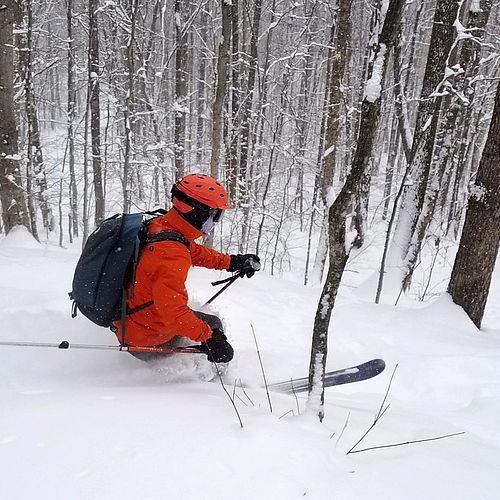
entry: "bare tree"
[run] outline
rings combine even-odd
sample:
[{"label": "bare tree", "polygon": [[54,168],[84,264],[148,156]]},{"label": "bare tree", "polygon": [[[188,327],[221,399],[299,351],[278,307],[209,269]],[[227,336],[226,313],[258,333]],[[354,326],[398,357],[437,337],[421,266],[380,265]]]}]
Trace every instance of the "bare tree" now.
[{"label": "bare tree", "polygon": [[331,316],[342,277],[352,244],[346,237],[346,220],[353,215],[355,201],[362,179],[367,173],[380,117],[381,96],[386,74],[388,56],[395,42],[404,6],[406,0],[390,0],[380,37],[370,79],[366,82],[356,149],[349,174],[347,175],[345,183],[329,210],[329,266],[326,281],[321,294],[315,318],[312,342],[309,372],[309,395],[308,404],[317,414],[321,421],[324,415],[324,376],[326,366],[328,331]]},{"label": "bare tree", "polygon": [[13,33],[16,20],[19,16],[19,3],[15,0],[5,0],[0,7],[0,145],[0,194],[3,225],[7,233],[18,224],[28,227],[27,209],[21,176],[20,159],[18,148],[18,135],[15,111],[14,96],[14,38]]},{"label": "bare tree", "polygon": [[[328,199],[331,195],[337,161],[339,157],[340,136],[343,112],[345,105],[345,93],[344,76],[345,70],[349,63],[349,52],[351,40],[351,14],[352,0],[343,0],[339,2],[337,13],[330,30],[330,39],[326,74],[327,78],[325,94],[324,112],[325,118],[324,141],[320,172],[321,186],[320,193],[325,207],[329,206]],[[314,265],[314,275],[318,278],[323,275],[328,252],[328,214],[325,212],[320,241],[318,247]]]},{"label": "bare tree", "polygon": [[[256,75],[258,63],[258,44],[261,18],[262,0],[255,0],[253,7],[254,8],[250,39],[249,56],[249,65],[246,90],[246,95],[242,104],[241,134],[241,138],[239,170],[239,183],[241,191],[240,198],[244,203],[248,203],[248,181],[247,177],[248,171],[250,141],[251,135],[251,122],[252,108],[256,84]],[[242,239],[245,240],[245,234]]]},{"label": "bare tree", "polygon": [[459,8],[462,2],[458,0],[437,0],[427,61],[418,108],[414,137],[410,154],[410,163],[411,167],[410,176],[411,182],[408,182],[403,196],[402,207],[393,240],[393,247],[400,248],[400,259],[405,260],[404,267],[404,288],[408,286],[418,253],[421,244],[414,239],[418,234],[418,225],[419,217],[426,217],[426,213],[422,213],[425,201],[425,197],[431,172],[432,157],[442,98],[441,90],[446,78],[445,74],[450,54],[455,45],[457,32],[455,27]]},{"label": "bare tree", "polygon": [[79,222],[78,209],[78,189],[76,180],[75,165],[75,139],[74,126],[76,115],[77,96],[76,77],[76,42],[74,38],[73,23],[73,0],[66,0],[67,30],[67,90],[67,122],[68,162],[70,179],[69,186],[69,199],[71,223],[70,231],[72,230],[74,236],[78,237],[79,233],[78,220]]},{"label": "bare tree", "polygon": [[237,195],[237,181],[238,161],[239,157],[238,153],[239,137],[240,95],[241,90],[240,85],[241,80],[240,47],[240,39],[239,6],[241,2],[237,0],[232,0],[231,25],[231,120],[229,130],[230,137],[227,146],[228,152],[226,153],[227,169],[227,178],[230,198],[234,200]]},{"label": "bare tree", "polygon": [[179,0],[175,0],[175,29],[176,37],[175,60],[175,113],[174,136],[175,174],[176,178],[180,178],[184,175],[185,169],[185,154],[187,101],[188,85],[188,72],[187,68],[188,46],[188,32],[187,25],[184,19],[183,12],[186,8],[186,3]]},{"label": "bare tree", "polygon": [[498,85],[496,94],[495,105],[487,139],[483,152],[475,183],[470,196],[463,230],[449,285],[448,290],[454,302],[463,307],[476,326],[480,328],[488,296],[492,276],[500,243],[500,85]]},{"label": "bare tree", "polygon": [[101,151],[100,110],[100,80],[99,47],[98,22],[98,14],[99,0],[89,0],[89,36],[88,59],[88,88],[90,104],[90,125],[92,152],[93,182],[95,198],[95,215],[94,222],[96,226],[100,224],[105,216],[105,205],[103,183]]},{"label": "bare tree", "polygon": [[222,131],[222,127],[224,120],[224,109],[223,105],[226,92],[227,71],[231,38],[231,18],[232,8],[230,0],[222,0],[222,29],[217,62],[216,85],[215,98],[212,113],[212,149],[210,163],[210,172],[213,177],[218,177],[221,149]]},{"label": "bare tree", "polygon": [[18,39],[19,54],[18,61],[19,73],[23,88],[27,127],[27,179],[28,207],[30,214],[32,233],[38,240],[38,233],[36,219],[36,208],[33,197],[38,201],[44,228],[47,233],[54,229],[54,221],[51,207],[48,199],[47,188],[47,181],[40,137],[40,131],[33,79],[33,55],[35,47],[33,41],[33,0],[25,0],[23,4],[22,29]]},{"label": "bare tree", "polygon": [[138,0],[133,0],[131,5],[130,20],[130,28],[126,48],[127,86],[124,109],[124,160],[123,185],[123,209],[126,214],[131,210],[131,186],[132,182],[131,161],[134,155],[134,147],[132,143],[133,137],[133,121],[135,121],[136,104],[135,93],[135,52],[134,48],[136,43],[136,24],[138,7],[139,3]]}]

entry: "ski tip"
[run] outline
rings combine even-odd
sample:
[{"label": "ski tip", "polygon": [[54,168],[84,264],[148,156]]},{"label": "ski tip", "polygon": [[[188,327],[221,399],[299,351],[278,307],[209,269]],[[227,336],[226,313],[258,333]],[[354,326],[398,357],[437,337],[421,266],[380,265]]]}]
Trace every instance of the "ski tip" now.
[{"label": "ski tip", "polygon": [[379,358],[378,358],[367,362],[367,363],[371,364],[372,368],[376,371],[377,374],[381,373],[386,368],[386,364],[384,360]]}]

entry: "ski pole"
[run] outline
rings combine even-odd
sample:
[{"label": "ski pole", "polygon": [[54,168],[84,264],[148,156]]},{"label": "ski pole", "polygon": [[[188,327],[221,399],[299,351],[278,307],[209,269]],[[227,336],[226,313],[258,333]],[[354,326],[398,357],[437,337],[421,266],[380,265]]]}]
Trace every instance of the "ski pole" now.
[{"label": "ski pole", "polygon": [[[232,284],[239,278],[245,276],[245,271],[241,271],[237,274],[236,274],[229,278],[223,280],[212,282],[212,286],[216,286],[220,284],[226,283],[226,285],[222,288],[203,305],[203,307],[211,303],[221,294]],[[252,262],[252,268],[256,271],[260,270],[261,267],[260,262]]]},{"label": "ski pole", "polygon": [[74,344],[65,340],[59,343],[24,342],[0,342],[0,346],[31,347],[42,347],[62,349],[76,349],[99,350],[112,350],[134,352],[170,353],[198,353],[205,354],[199,350],[199,345],[194,345],[182,347],[166,347],[144,346],[126,346],[82,344]]},{"label": "ski pole", "polygon": [[203,307],[208,305],[212,302],[221,294],[232,284],[240,277],[240,274],[237,274],[226,280],[224,280],[217,282],[213,282],[212,285],[215,286],[218,284],[222,284],[222,283],[226,282],[225,286],[223,287],[206,302],[203,306]]}]

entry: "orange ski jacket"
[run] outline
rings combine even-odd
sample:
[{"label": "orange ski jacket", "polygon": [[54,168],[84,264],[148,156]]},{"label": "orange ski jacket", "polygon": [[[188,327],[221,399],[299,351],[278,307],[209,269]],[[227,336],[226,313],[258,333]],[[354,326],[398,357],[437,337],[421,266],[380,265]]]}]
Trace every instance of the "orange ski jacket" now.
[{"label": "orange ski jacket", "polygon": [[[231,257],[193,242],[203,234],[186,221],[173,208],[165,215],[153,219],[149,225],[148,231],[149,235],[164,230],[174,230],[180,232],[190,243],[190,249],[180,242],[174,241],[164,241],[148,244],[142,249],[136,273],[133,297],[128,302],[128,307],[133,308],[152,300],[154,304],[128,316],[126,320],[125,343],[131,346],[154,346],[167,342],[178,334],[200,342],[209,339],[212,334],[211,328],[205,322],[198,318],[188,306],[188,296],[185,284],[191,265],[221,270],[228,269]],[[115,321],[117,339],[122,340],[121,321]]]}]

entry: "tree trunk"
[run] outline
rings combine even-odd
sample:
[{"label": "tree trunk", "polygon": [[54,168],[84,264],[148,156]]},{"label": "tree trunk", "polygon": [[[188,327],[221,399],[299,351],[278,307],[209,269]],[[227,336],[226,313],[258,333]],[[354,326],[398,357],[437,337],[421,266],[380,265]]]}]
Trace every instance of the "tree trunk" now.
[{"label": "tree trunk", "polygon": [[241,143],[240,150],[239,177],[240,192],[239,201],[245,204],[249,203],[248,177],[248,171],[249,153],[251,129],[251,118],[256,81],[256,74],[258,62],[258,42],[261,16],[262,0],[255,0],[254,5],[254,13],[251,31],[249,64],[247,84],[247,94],[242,105],[243,106],[241,126]]},{"label": "tree trunk", "polygon": [[206,132],[205,122],[207,121],[206,115],[207,111],[207,86],[207,61],[211,60],[211,55],[207,49],[206,44],[208,40],[208,15],[202,11],[201,16],[201,25],[199,29],[199,36],[202,41],[199,48],[197,86],[197,101],[196,105],[197,109],[196,140],[196,163],[198,167],[206,162],[205,154],[207,141],[205,136]]},{"label": "tree trunk", "polygon": [[183,0],[175,0],[175,28],[176,38],[175,61],[175,107],[174,132],[175,179],[179,179],[183,177],[185,172],[185,154],[187,101],[188,83],[187,63],[188,53],[188,48],[187,44],[188,36],[188,31],[183,20],[182,9]]},{"label": "tree trunk", "polygon": [[[476,76],[478,67],[479,42],[486,26],[491,8],[492,0],[483,0],[480,14],[472,13],[469,19],[469,28],[474,34],[477,40],[468,40],[464,51],[459,54],[455,53],[453,58],[449,56],[448,67],[455,67],[455,62],[459,63],[462,73],[448,79],[448,84],[452,86],[452,94],[445,97],[443,103],[443,115],[435,136],[435,146],[434,155],[431,161],[430,173],[429,177],[432,181],[428,186],[423,205],[412,240],[412,249],[408,263],[408,280],[410,279],[426,232],[433,217],[441,186],[444,173],[452,167],[449,162],[452,150],[453,138],[459,112],[464,110],[465,95],[467,91],[468,81]],[[469,100],[473,98],[472,88],[469,92]],[[476,50],[469,46],[473,44]],[[464,78],[466,74],[468,78]]]},{"label": "tree trunk", "polygon": [[14,98],[14,39],[13,32],[15,23],[19,16],[18,3],[14,0],[4,0],[0,12],[0,149],[0,195],[2,210],[2,220],[6,234],[17,225],[23,225],[28,227],[27,207],[22,184],[20,164],[20,158],[18,154],[18,134],[16,120]]},{"label": "tree trunk", "polygon": [[90,123],[92,154],[93,180],[95,199],[95,215],[94,222],[97,227],[104,220],[105,214],[104,193],[103,189],[101,157],[100,111],[100,87],[99,82],[100,76],[98,22],[97,12],[99,5],[99,0],[89,0],[89,38],[88,61],[88,80],[90,96]]},{"label": "tree trunk", "polygon": [[336,164],[342,114],[341,109],[344,104],[344,73],[349,61],[349,51],[351,39],[351,12],[352,0],[340,0],[336,23],[331,29],[332,41],[336,29],[336,42],[335,49],[329,49],[330,69],[330,79],[327,84],[329,89],[329,97],[325,112],[327,116],[324,147],[325,151],[323,159],[323,187],[322,191],[324,203],[328,206],[327,198],[332,187]]},{"label": "tree trunk", "polygon": [[464,309],[476,326],[480,328],[488,296],[491,281],[500,242],[500,88],[498,84],[496,94],[495,105],[487,139],[483,152],[473,191],[470,196],[463,230],[448,289],[453,301]]},{"label": "tree trunk", "polygon": [[238,7],[239,3],[238,0],[232,0],[231,7],[231,33],[232,37],[231,56],[231,81],[232,85],[231,92],[231,119],[229,148],[229,152],[226,159],[228,167],[227,176],[227,183],[229,191],[229,197],[235,202],[237,202],[237,186],[238,158],[240,110],[241,75],[240,52],[239,20]]},{"label": "tree trunk", "polygon": [[[33,9],[32,0],[25,0],[24,5],[24,22],[25,34],[20,35],[20,51],[19,60],[20,74],[23,82],[28,135],[27,154],[28,160],[27,171],[36,187],[36,196],[42,216],[43,225],[47,234],[54,229],[54,219],[47,193],[47,181],[40,138],[39,125],[33,81]],[[32,233],[37,238],[35,207],[33,205],[32,224]]]},{"label": "tree trunk", "polygon": [[133,123],[135,119],[136,106],[135,93],[135,43],[136,21],[138,5],[138,0],[134,0],[131,6],[130,19],[130,30],[126,47],[127,88],[125,99],[124,112],[124,133],[125,131],[123,185],[123,209],[124,213],[129,213],[131,208],[132,200],[131,191],[132,193],[132,179],[133,175],[131,167],[131,161],[134,156],[134,148],[132,143],[134,131]]},{"label": "tree trunk", "polygon": [[429,178],[440,107],[442,98],[434,95],[442,91],[441,87],[444,82],[448,58],[453,47],[456,31],[454,24],[457,17],[460,0],[438,0],[434,17],[428,57],[424,77],[418,108],[414,137],[410,154],[411,173],[410,177],[412,182],[403,195],[402,206],[394,237],[393,245],[402,246],[401,260],[404,260],[403,281],[404,289],[409,285],[409,279],[417,257],[419,246],[413,238],[417,232],[418,219],[423,209]]},{"label": "tree trunk", "polygon": [[78,211],[78,191],[75,170],[75,149],[74,124],[76,116],[76,102],[77,98],[76,81],[76,63],[75,59],[76,49],[76,45],[73,33],[73,0],[66,0],[67,26],[67,38],[68,42],[67,49],[67,55],[68,59],[67,68],[67,85],[68,89],[67,100],[67,126],[68,156],[69,174],[70,178],[69,187],[69,201],[71,217],[71,225],[70,234],[78,238],[79,232],[78,222],[79,218]]},{"label": "tree trunk", "polygon": [[232,7],[229,0],[222,0],[222,31],[217,62],[216,79],[216,90],[212,113],[212,149],[210,163],[210,175],[215,178],[219,178],[219,169],[221,157],[221,149],[222,131],[224,119],[224,100],[226,92],[227,71],[231,38],[231,17]]},{"label": "tree trunk", "polygon": [[388,56],[395,42],[404,6],[406,0],[390,0],[378,45],[370,79],[366,82],[356,149],[351,166],[344,185],[329,211],[329,267],[326,281],[321,294],[315,318],[312,342],[309,372],[309,391],[308,406],[316,412],[321,422],[324,415],[324,379],[327,355],[328,327],[340,284],[352,243],[346,240],[346,220],[352,213],[361,181],[367,173],[380,118],[381,94],[384,85]]}]

